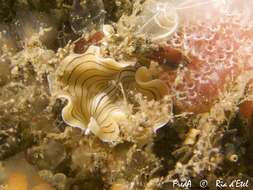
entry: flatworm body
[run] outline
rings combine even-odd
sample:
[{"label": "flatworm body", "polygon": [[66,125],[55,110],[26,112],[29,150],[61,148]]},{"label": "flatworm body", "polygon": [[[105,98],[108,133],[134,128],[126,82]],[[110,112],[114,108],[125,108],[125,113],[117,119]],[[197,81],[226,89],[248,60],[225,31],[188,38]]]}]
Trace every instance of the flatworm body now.
[{"label": "flatworm body", "polygon": [[62,112],[65,122],[74,127],[78,127],[84,129],[88,132],[90,131],[104,141],[116,141],[119,137],[119,121],[128,118],[128,116],[124,110],[124,102],[128,99],[126,96],[129,91],[135,91],[136,93],[140,93],[150,99],[160,100],[167,92],[166,86],[160,79],[153,79],[147,68],[143,67],[137,68],[129,63],[121,63],[116,61],[111,58],[103,58],[100,54],[100,48],[95,46],[90,46],[88,50],[83,54],[71,54],[62,62],[63,70],[63,74],[60,79],[62,86],[61,96],[65,97],[69,100],[67,105]]}]

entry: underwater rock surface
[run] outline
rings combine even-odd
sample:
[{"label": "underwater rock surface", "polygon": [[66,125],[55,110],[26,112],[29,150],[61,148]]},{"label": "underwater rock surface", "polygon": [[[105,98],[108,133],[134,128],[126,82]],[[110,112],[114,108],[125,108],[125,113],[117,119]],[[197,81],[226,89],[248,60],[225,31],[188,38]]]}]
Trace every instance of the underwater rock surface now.
[{"label": "underwater rock surface", "polygon": [[182,181],[191,180],[191,189],[199,189],[201,180],[207,179],[209,189],[216,189],[217,178],[231,184],[234,180],[240,180],[248,184],[246,189],[253,189],[253,21],[253,0],[247,0],[122,0],[54,0],[50,1],[22,0],[5,1],[0,0],[0,190],[160,190],[181,189],[180,185],[173,188],[173,180]]}]

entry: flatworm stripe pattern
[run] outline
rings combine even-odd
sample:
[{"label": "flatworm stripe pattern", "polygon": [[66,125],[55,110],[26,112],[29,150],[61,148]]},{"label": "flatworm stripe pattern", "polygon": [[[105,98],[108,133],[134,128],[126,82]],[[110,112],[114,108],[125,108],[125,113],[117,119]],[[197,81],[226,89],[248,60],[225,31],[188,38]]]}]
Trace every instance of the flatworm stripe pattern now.
[{"label": "flatworm stripe pattern", "polygon": [[63,73],[60,77],[60,81],[62,90],[60,96],[66,97],[68,99],[68,103],[63,109],[62,114],[64,121],[71,126],[80,128],[86,130],[86,133],[90,131],[103,141],[110,142],[118,140],[120,131],[119,121],[128,117],[122,108],[122,104],[124,101],[122,90],[127,91],[131,90],[135,92],[140,92],[149,99],[153,99],[160,100],[167,92],[167,87],[160,79],[153,79],[149,71],[146,67],[141,67],[137,68],[129,63],[120,63],[111,58],[103,58],[100,54],[100,49],[96,46],[90,46],[84,54],[71,54],[64,59],[61,65],[63,68]]}]

